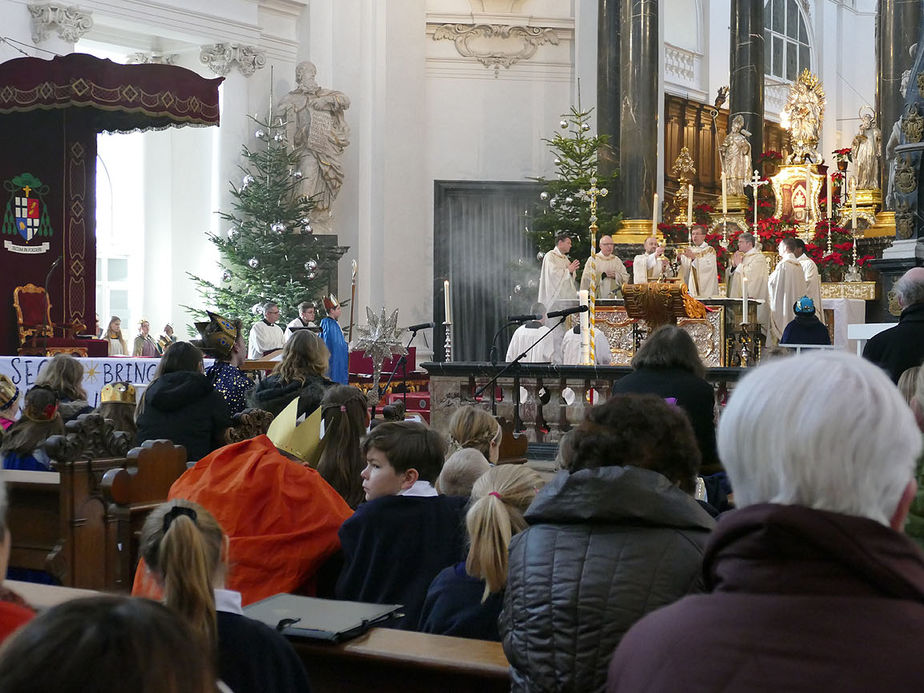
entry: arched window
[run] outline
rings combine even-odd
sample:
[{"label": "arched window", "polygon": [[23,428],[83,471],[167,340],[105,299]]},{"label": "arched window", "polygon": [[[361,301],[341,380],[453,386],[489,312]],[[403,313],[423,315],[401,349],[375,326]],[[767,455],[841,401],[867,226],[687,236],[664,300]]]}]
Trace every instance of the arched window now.
[{"label": "arched window", "polygon": [[811,61],[806,22],[796,0],[768,0],[765,4],[765,73],[782,80],[795,81],[804,68],[811,70]]}]

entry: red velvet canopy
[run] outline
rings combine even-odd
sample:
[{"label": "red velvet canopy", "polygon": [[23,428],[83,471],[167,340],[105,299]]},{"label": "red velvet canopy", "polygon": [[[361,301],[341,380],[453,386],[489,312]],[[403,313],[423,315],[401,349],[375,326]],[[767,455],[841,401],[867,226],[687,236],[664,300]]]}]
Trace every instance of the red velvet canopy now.
[{"label": "red velvet canopy", "polygon": [[[223,78],[206,79],[185,68],[166,65],[123,65],[84,54],[75,53],[49,59],[17,58],[0,64],[0,224],[0,300],[9,305],[14,287],[28,283],[45,286],[46,274],[54,324],[83,322],[91,332],[94,326],[96,253],[95,224],[96,133],[123,132],[188,125],[206,126],[219,124],[218,87]],[[16,354],[17,332],[13,311],[0,309],[0,353]],[[55,260],[62,257],[62,267],[48,275]]]},{"label": "red velvet canopy", "polygon": [[0,114],[56,109],[82,108],[93,114],[91,121],[96,132],[132,131],[136,129],[163,128],[176,125],[219,125],[218,87],[224,78],[206,79],[187,69],[166,64],[124,65],[85,54],[73,53],[48,60],[27,57],[10,60],[0,64]]}]

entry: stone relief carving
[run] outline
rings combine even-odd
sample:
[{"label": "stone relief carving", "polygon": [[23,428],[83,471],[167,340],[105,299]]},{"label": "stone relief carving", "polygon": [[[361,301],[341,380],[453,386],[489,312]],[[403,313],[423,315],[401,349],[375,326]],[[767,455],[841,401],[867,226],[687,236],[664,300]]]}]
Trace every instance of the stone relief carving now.
[{"label": "stone relief carving", "polygon": [[261,50],[254,46],[224,43],[201,46],[200,61],[208,66],[216,75],[223,76],[228,74],[235,65],[243,76],[247,77],[253,75],[255,71],[264,67],[266,63],[265,51]]},{"label": "stone relief carving", "polygon": [[443,24],[437,27],[433,35],[433,40],[452,40],[458,53],[464,57],[474,58],[487,68],[493,68],[497,77],[500,67],[509,68],[516,63],[531,58],[540,46],[546,43],[558,45],[559,41],[555,30],[551,28],[489,24]]},{"label": "stone relief carving", "polygon": [[912,193],[917,187],[917,181],[914,169],[908,157],[904,155],[898,158],[897,162],[895,178],[895,184],[899,192],[906,194]]},{"label": "stone relief carving", "polygon": [[924,94],[924,72],[917,74],[917,80],[918,90],[919,94]]},{"label": "stone relief carving", "polygon": [[914,143],[920,142],[924,133],[924,118],[920,114],[916,103],[912,103],[910,107],[909,111],[902,119],[902,128],[906,138],[907,142]]},{"label": "stone relief carving", "polygon": [[127,64],[158,64],[175,65],[176,54],[165,54],[154,52],[150,53],[140,52],[130,54],[126,58]]},{"label": "stone relief carving", "polygon": [[913,230],[914,215],[907,200],[901,198],[896,202],[895,213],[896,235],[897,239],[907,239],[911,237]]},{"label": "stone relief carving", "polygon": [[52,29],[56,29],[58,36],[63,40],[69,43],[75,43],[94,26],[91,12],[81,10],[76,6],[67,6],[60,4],[50,3],[48,4],[31,4],[27,5],[32,21],[32,39],[36,44],[46,39]]}]

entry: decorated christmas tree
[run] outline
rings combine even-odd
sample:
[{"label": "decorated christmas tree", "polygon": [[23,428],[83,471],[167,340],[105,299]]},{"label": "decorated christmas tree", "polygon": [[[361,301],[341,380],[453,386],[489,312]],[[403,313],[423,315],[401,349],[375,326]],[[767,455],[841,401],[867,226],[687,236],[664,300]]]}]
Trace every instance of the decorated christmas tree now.
[{"label": "decorated christmas tree", "polygon": [[255,119],[257,145],[253,150],[245,145],[242,149],[241,181],[232,185],[233,209],[218,214],[227,226],[225,234],[209,234],[210,241],[216,245],[220,253],[221,281],[217,284],[195,275],[190,275],[197,285],[207,307],[228,318],[241,318],[245,324],[251,323],[261,303],[271,300],[279,304],[283,315],[295,316],[298,303],[307,300],[319,301],[329,291],[339,258],[347,248],[337,247],[333,237],[313,235],[308,214],[315,204],[311,199],[296,192],[302,173],[298,170],[298,156],[287,144],[284,121],[270,118],[268,123]]},{"label": "decorated christmas tree", "polygon": [[[614,194],[617,175],[601,176],[597,173],[598,151],[608,146],[608,136],[591,134],[590,116],[593,110],[582,110],[580,105],[572,107],[559,123],[560,129],[551,139],[544,139],[553,155],[557,174],[555,179],[537,178],[544,188],[540,194],[540,206],[527,233],[542,253],[554,247],[556,234],[560,229],[569,232],[573,240],[570,258],[584,260],[588,258],[591,251],[588,227],[590,223],[590,202],[582,193],[591,187],[591,178],[597,176],[597,188],[606,188]],[[608,204],[598,207],[598,237],[616,232],[622,216],[610,210]]]}]

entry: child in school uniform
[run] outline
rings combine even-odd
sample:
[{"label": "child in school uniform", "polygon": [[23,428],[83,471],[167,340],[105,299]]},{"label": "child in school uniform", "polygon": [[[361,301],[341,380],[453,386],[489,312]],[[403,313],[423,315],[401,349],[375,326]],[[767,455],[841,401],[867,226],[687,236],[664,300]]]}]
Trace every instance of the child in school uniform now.
[{"label": "child in school uniform", "polygon": [[453,565],[464,557],[464,516],[465,498],[439,495],[433,485],[441,470],[445,453],[445,444],[439,434],[416,422],[387,422],[375,427],[362,443],[366,464],[362,472],[363,486],[367,502],[359,506],[353,516],[344,522],[339,532],[344,562],[336,587],[336,596],[341,599],[387,604],[403,604],[405,617],[388,625],[411,630],[416,627],[427,589],[435,576],[448,565]]}]

